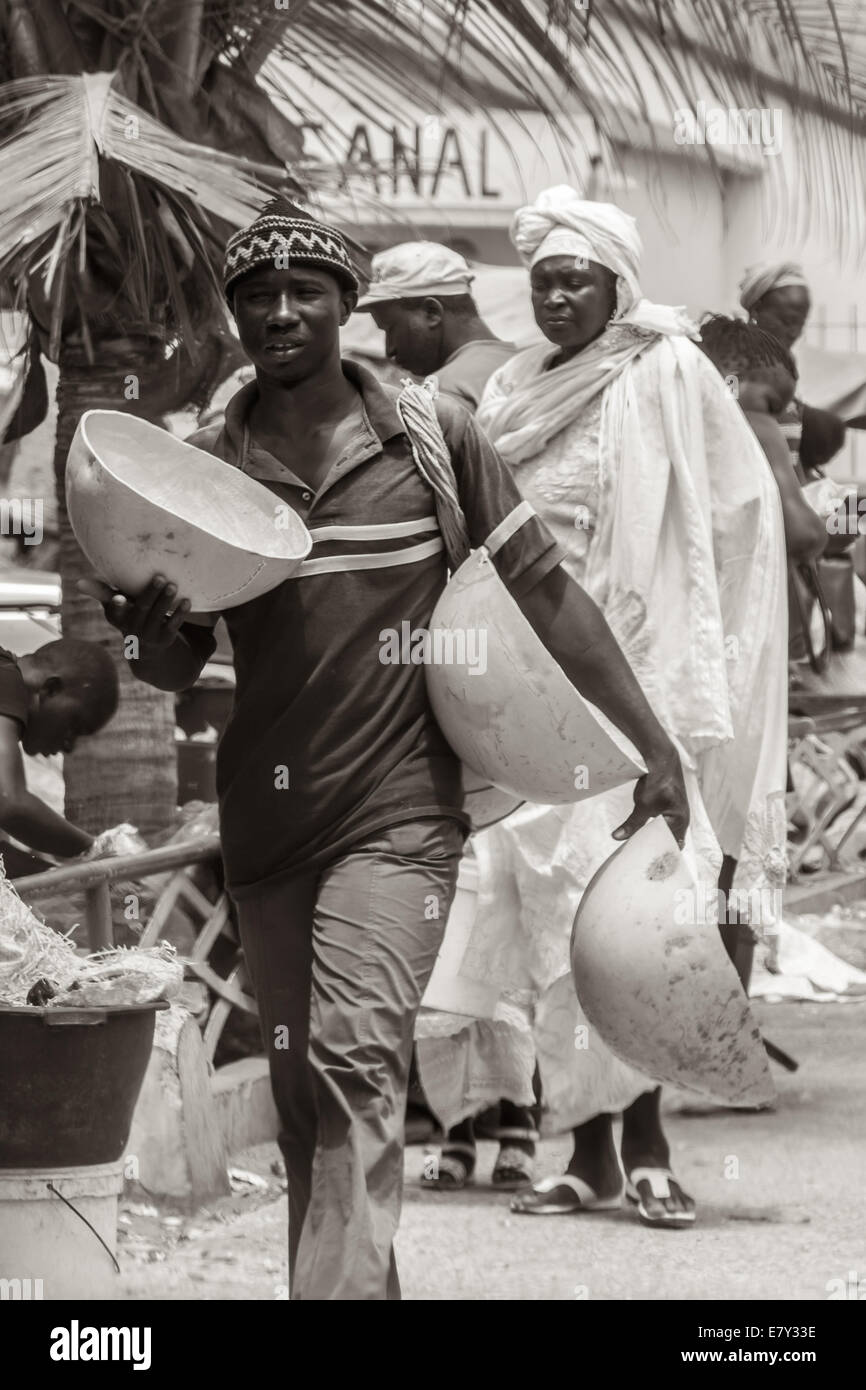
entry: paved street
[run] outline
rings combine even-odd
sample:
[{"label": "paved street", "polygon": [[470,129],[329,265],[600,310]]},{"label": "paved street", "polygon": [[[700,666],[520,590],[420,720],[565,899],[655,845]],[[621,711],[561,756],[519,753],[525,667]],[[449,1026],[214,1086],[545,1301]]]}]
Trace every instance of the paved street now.
[{"label": "paved street", "polygon": [[[773,1067],[780,1094],[776,1111],[750,1114],[696,1107],[669,1115],[675,1166],[699,1201],[699,1222],[692,1232],[658,1232],[642,1229],[629,1211],[559,1219],[511,1216],[506,1198],[485,1188],[494,1156],[493,1144],[482,1145],[478,1185],[454,1195],[423,1193],[418,1186],[424,1150],[408,1151],[406,1200],[398,1247],[405,1298],[416,1300],[826,1299],[831,1279],[847,1284],[851,1271],[866,1284],[866,1003],[761,1005],[757,1011],[768,1036],[802,1062],[794,1077]],[[285,1196],[248,1209],[236,1199],[233,1211],[184,1218],[153,1262],[123,1257],[124,1298],[275,1299],[285,1298]],[[540,1172],[563,1166],[567,1145],[553,1141],[542,1146]],[[264,1147],[244,1157],[243,1164],[267,1173],[277,1150]]]}]

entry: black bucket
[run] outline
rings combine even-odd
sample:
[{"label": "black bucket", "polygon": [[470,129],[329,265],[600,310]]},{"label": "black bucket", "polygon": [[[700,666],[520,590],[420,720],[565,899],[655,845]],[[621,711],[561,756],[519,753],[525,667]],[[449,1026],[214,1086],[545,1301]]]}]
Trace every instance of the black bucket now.
[{"label": "black bucket", "polygon": [[67,1009],[46,1007],[0,1008],[0,1168],[74,1167],[110,1163],[120,1158],[127,1144],[134,1111],[152,1048],[156,1011],[169,1007],[165,1002],[141,1005]]}]

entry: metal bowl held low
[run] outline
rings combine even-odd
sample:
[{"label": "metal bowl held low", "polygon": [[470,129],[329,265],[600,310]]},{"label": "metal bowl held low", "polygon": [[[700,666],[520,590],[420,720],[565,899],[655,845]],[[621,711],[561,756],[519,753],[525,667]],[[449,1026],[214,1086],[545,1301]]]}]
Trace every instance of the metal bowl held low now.
[{"label": "metal bowl held low", "polygon": [[177,585],[179,595],[188,599],[194,612],[217,612],[245,603],[271,590],[296,571],[312,547],[312,540],[300,517],[265,486],[229,464],[142,419],[119,412],[94,410],[83,414],[71,444],[66,467],[66,499],[69,518],[77,540],[98,575],[127,595],[136,596],[158,572]]},{"label": "metal bowl held low", "polygon": [[128,1141],[132,1118],[152,1048],[156,1011],[169,1007],[165,1002],[130,1006],[70,1009],[44,1007],[0,1008],[0,1169],[72,1167],[110,1163],[120,1158]]},{"label": "metal bowl held low", "polygon": [[772,1103],[775,1092],[760,1034],[738,975],[727,956],[716,921],[706,919],[702,887],[662,817],[647,821],[603,863],[584,891],[575,920],[571,946],[572,970],[578,997],[589,1021],[615,1055],[657,1081],[684,1087],[724,1105],[752,1108]]}]

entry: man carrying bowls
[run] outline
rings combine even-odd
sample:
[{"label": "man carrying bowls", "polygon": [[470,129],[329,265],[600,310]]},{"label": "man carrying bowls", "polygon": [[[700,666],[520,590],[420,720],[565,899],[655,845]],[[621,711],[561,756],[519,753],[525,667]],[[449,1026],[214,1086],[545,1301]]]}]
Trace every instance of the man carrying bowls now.
[{"label": "man carrying bowls", "polygon": [[[301,516],[313,538],[312,556],[272,591],[224,612],[234,649],[237,683],[234,709],[219,746],[217,771],[223,856],[249,968],[258,998],[288,1176],[290,1278],[294,1299],[399,1299],[393,1244],[401,1204],[405,1097],[415,1018],[442,939],[468,824],[462,805],[460,766],[433,719],[421,663],[383,658],[386,635],[426,628],[446,581],[446,563],[430,487],[416,463],[394,390],[340,356],[339,332],[357,303],[358,283],[341,234],[289,203],[276,202],[229,241],[225,261],[225,290],[257,378],[232,397],[223,426],[201,431],[191,441],[245,471]],[[679,760],[595,604],[561,569],[562,550],[522,498],[507,469],[463,406],[443,396],[434,407],[451,457],[470,545],[478,548],[503,521],[512,533],[494,556],[498,574],[575,686],[631,739],[646,765],[622,839],[653,815],[664,815],[681,843],[689,817]],[[190,687],[213,650],[213,613],[197,620],[184,596],[158,572],[143,594],[123,598],[104,585],[90,586],[115,628],[140,640],[136,677],[166,691]]]}]

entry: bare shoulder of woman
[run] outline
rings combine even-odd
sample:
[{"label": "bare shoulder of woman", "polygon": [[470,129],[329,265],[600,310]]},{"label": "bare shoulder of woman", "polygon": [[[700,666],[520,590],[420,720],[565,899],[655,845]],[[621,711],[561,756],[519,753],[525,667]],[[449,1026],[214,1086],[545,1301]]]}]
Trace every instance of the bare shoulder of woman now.
[{"label": "bare shoulder of woman", "polygon": [[776,418],[767,411],[745,410],[744,413],[753,431],[761,443],[771,465],[784,463],[789,473],[796,479],[793,469],[791,457],[786,438]]},{"label": "bare shoulder of woman", "polygon": [[794,469],[786,438],[776,418],[765,411],[745,411],[745,415],[765,454],[779,489],[784,519],[787,552],[792,559],[803,560],[814,558],[826,548],[827,532],[821,519],[806,500]]}]

